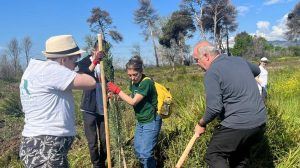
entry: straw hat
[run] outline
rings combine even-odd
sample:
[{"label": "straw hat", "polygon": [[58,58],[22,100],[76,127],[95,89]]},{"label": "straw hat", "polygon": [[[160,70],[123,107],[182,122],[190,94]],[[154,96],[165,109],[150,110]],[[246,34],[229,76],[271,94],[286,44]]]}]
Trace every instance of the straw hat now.
[{"label": "straw hat", "polygon": [[79,49],[79,48],[76,43],[72,36],[73,35],[60,35],[56,36],[53,36],[49,38],[46,42],[45,47],[45,51],[42,51],[43,54],[48,58],[53,58],[66,57],[84,53],[86,51]]}]

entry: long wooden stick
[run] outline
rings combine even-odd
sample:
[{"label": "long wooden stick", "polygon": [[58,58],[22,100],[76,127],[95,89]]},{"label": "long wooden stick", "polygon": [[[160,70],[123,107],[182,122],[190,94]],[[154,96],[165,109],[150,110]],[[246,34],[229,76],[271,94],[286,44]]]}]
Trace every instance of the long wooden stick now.
[{"label": "long wooden stick", "polygon": [[123,168],[127,168],[127,166],[124,152],[122,145],[121,147],[121,154],[123,162]]},{"label": "long wooden stick", "polygon": [[175,167],[176,168],[180,168],[188,155],[193,145],[198,137],[198,136],[194,134],[194,135],[189,142],[183,153],[177,163]]},{"label": "long wooden stick", "polygon": [[[107,158],[108,168],[111,168],[111,160],[110,145],[110,141],[109,134],[110,136],[109,129],[108,121],[107,104],[107,100],[106,87],[106,83],[104,70],[103,61],[100,61],[100,71],[101,81],[99,77],[99,81],[101,82],[102,86],[103,105],[104,113],[104,120],[105,128],[106,142],[107,154]],[[103,50],[102,45],[102,34],[98,34],[98,45],[99,51],[101,51]]]}]

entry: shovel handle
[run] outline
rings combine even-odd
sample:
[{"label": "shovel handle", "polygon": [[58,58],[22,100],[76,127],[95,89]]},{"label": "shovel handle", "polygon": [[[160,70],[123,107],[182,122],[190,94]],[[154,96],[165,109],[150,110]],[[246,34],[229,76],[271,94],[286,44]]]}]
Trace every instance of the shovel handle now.
[{"label": "shovel handle", "polygon": [[[100,83],[101,81],[102,87],[103,105],[105,129],[106,142],[107,158],[107,162],[108,168],[111,168],[112,163],[111,162],[111,156],[110,143],[110,139],[109,135],[110,135],[109,131],[108,120],[107,103],[106,85],[105,75],[103,62],[101,59],[100,64],[100,72],[99,76],[102,78],[99,78]],[[102,43],[103,35],[101,34],[99,34],[97,35],[98,39],[98,47],[99,51],[103,51]]]},{"label": "shovel handle", "polygon": [[175,168],[180,168],[188,155],[193,145],[198,137],[198,136],[194,134],[190,141],[189,142],[181,156],[176,165]]}]

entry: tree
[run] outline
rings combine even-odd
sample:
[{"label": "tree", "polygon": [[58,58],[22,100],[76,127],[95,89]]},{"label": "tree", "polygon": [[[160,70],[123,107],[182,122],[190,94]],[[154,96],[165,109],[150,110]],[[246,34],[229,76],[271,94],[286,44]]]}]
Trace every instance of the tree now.
[{"label": "tree", "polygon": [[6,80],[12,80],[14,78],[13,69],[13,68],[7,57],[8,56],[4,53],[3,53],[0,58],[0,78]]},{"label": "tree", "polygon": [[132,52],[131,52],[133,56],[137,56],[141,57],[141,52],[140,45],[138,44],[134,44],[133,47]]},{"label": "tree", "polygon": [[151,4],[151,0],[139,0],[140,7],[135,11],[134,12],[134,19],[135,23],[140,25],[140,26],[143,30],[143,35],[145,36],[145,40],[148,40],[150,36],[151,38],[154,50],[154,53],[156,61],[156,66],[159,67],[159,63],[157,51],[157,47],[155,42],[155,38],[156,34],[155,33],[157,29],[155,22],[157,21],[159,17],[158,15],[154,9]]},{"label": "tree", "polygon": [[200,31],[201,37],[202,39],[206,39],[206,33],[204,27],[203,18],[202,20],[203,14],[203,0],[182,0],[181,4],[180,6],[182,10],[186,10],[190,12],[188,13],[191,13]]},{"label": "tree", "polygon": [[202,21],[204,25],[204,29],[207,31],[211,32],[213,35],[214,44],[220,48],[220,49],[224,48],[222,46],[222,39],[224,36],[228,36],[228,32],[232,32],[236,30],[237,26],[236,19],[237,15],[237,11],[233,5],[231,4],[230,0],[206,0],[206,2],[203,6],[203,12]]},{"label": "tree", "polygon": [[286,24],[288,28],[288,31],[286,33],[287,38],[290,40],[299,40],[300,38],[300,2],[298,2],[294,8],[288,15],[287,22]]},{"label": "tree", "polygon": [[174,39],[175,45],[172,46],[177,46],[180,48],[179,53],[177,53],[181,58],[180,62],[182,63],[187,60],[185,55],[188,51],[185,50],[186,46],[185,41],[186,38],[190,38],[192,37],[192,33],[195,32],[196,28],[193,23],[193,20],[190,14],[187,10],[182,11],[183,10],[177,11],[176,11],[172,13],[171,17],[162,29],[162,34],[160,38],[159,39],[159,43],[165,47],[170,48],[172,47],[171,43]]},{"label": "tree", "polygon": [[171,67],[172,66],[173,71],[175,71],[175,63],[177,58],[178,60],[178,54],[180,51],[180,49],[176,43],[174,39],[173,38],[170,42],[170,47],[164,46],[162,44],[160,51],[161,56],[162,54],[162,59],[165,59],[168,63]]},{"label": "tree", "polygon": [[224,29],[222,29],[223,34],[226,36],[226,43],[227,53],[230,57],[231,54],[229,50],[229,32],[233,32],[237,29],[238,25],[236,21],[237,13],[237,11],[233,5],[229,5],[227,8],[226,12],[224,14],[223,24],[221,25],[224,25]]},{"label": "tree", "polygon": [[13,65],[13,73],[15,77],[17,77],[21,71],[20,64],[20,57],[21,47],[20,49],[19,43],[16,38],[15,38],[11,40],[8,44],[7,54],[11,57]]},{"label": "tree", "polygon": [[253,39],[253,50],[250,50],[254,53],[251,54],[251,56],[256,57],[266,57],[267,55],[267,51],[271,49],[272,48],[274,47],[270,44],[269,43],[266,39],[262,37],[258,37],[254,36]]},{"label": "tree", "polygon": [[250,35],[246,32],[242,32],[238,34],[237,34],[234,40],[235,42],[234,46],[232,50],[232,54],[236,56],[246,56],[246,55],[250,50],[253,45],[253,39],[251,35]]},{"label": "tree", "polygon": [[83,48],[85,50],[89,52],[89,54],[91,54],[89,50],[93,48],[94,44],[97,39],[97,37],[92,35],[88,35],[86,36],[85,37],[85,42],[87,46]]},{"label": "tree", "polygon": [[92,32],[96,33],[102,33],[103,35],[103,39],[106,40],[108,34],[115,42],[121,42],[123,39],[122,35],[114,29],[117,27],[113,26],[112,25],[112,19],[107,11],[103,10],[102,10],[99,8],[93,8],[91,12],[92,15],[87,19],[87,23],[88,22]]},{"label": "tree", "polygon": [[[113,57],[110,51],[111,46],[112,48],[112,44],[107,40],[107,36],[109,36],[113,41],[117,42],[117,43],[122,41],[123,39],[122,35],[117,31],[115,29],[117,28],[114,26],[112,26],[112,19],[107,11],[103,10],[99,8],[93,8],[91,12],[91,16],[87,19],[87,23],[88,22],[92,32],[96,33],[100,32],[103,36],[104,41],[103,46],[103,51],[105,51],[106,57],[103,58],[104,64],[104,68],[106,75],[107,78],[112,81],[114,80]],[[85,39],[88,44],[88,46],[92,44],[94,44],[95,41],[92,42],[91,40],[96,40],[96,38],[94,39],[91,37],[86,37],[86,39]]]},{"label": "tree", "polygon": [[28,66],[29,61],[30,51],[32,47],[32,42],[31,38],[27,36],[27,38],[26,36],[23,40],[23,46],[26,59],[26,66]]}]

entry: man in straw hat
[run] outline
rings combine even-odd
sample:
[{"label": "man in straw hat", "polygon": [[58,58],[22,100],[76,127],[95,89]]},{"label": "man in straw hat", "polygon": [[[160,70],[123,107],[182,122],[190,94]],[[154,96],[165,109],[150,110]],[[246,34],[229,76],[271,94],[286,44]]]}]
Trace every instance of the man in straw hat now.
[{"label": "man in straw hat", "polygon": [[253,76],[257,76],[260,72],[258,66],[254,65],[239,57],[229,57],[219,53],[218,49],[205,40],[196,44],[193,55],[198,65],[206,71],[204,79],[206,98],[206,109],[203,116],[195,127],[195,134],[199,136],[205,132],[206,126],[209,123],[218,116],[220,117],[221,121],[215,129],[212,137],[207,149],[205,157],[207,164],[212,168],[245,167],[250,149],[253,145],[261,140],[263,135],[266,119],[266,109],[258,91],[256,82]]},{"label": "man in straw hat", "polygon": [[95,79],[85,74],[79,74],[74,71],[77,60],[84,51],[79,48],[71,35],[61,35],[50,37],[46,42],[45,50],[43,53],[47,59],[46,61],[31,59],[29,64],[22,77],[20,85],[20,95],[23,111],[25,114],[25,123],[22,135],[19,155],[25,167],[69,167],[67,156],[68,151],[73,141],[75,134],[75,112],[74,101],[72,93],[72,89],[80,89],[82,90],[95,88],[96,84]]}]

